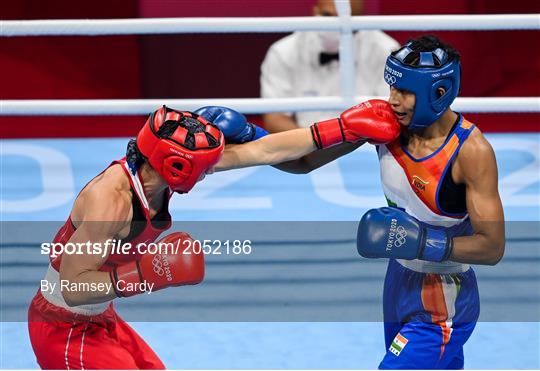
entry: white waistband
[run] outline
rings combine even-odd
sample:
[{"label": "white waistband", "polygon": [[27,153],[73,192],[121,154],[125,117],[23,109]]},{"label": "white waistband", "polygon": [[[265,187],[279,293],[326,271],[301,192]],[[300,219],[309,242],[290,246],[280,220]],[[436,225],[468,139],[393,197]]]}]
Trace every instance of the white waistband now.
[{"label": "white waistband", "polygon": [[110,301],[102,303],[76,306],[69,306],[65,301],[61,292],[59,274],[50,264],[49,266],[44,280],[48,282],[50,287],[55,284],[55,289],[51,292],[47,290],[45,291],[41,290],[43,297],[50,303],[74,313],[89,316],[101,314],[106,310],[110,303]]},{"label": "white waistband", "polygon": [[416,260],[410,260],[396,259],[396,261],[406,268],[407,268],[416,272],[425,273],[445,274],[460,273],[466,272],[470,268],[470,264],[465,264],[453,262],[432,262],[415,259]]}]

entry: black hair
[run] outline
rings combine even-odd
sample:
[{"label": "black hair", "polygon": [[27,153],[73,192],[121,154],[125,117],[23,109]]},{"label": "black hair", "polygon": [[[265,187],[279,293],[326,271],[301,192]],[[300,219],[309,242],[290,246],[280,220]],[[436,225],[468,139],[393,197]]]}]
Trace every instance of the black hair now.
[{"label": "black hair", "polygon": [[146,160],[138,148],[136,143],[136,139],[131,139],[128,143],[126,151],[126,161],[130,167],[133,174],[134,174]]},{"label": "black hair", "polygon": [[[406,44],[413,52],[409,53],[403,61],[403,63],[412,66],[418,66],[420,59],[420,52],[430,52],[440,48],[446,53],[448,57],[447,61],[457,60],[459,63],[460,59],[460,55],[453,46],[444,42],[434,35],[424,35],[415,39],[410,39]],[[447,62],[445,61],[441,61],[434,53],[434,58],[435,66],[438,67]],[[393,55],[397,54],[403,47],[396,51],[391,54]]]}]

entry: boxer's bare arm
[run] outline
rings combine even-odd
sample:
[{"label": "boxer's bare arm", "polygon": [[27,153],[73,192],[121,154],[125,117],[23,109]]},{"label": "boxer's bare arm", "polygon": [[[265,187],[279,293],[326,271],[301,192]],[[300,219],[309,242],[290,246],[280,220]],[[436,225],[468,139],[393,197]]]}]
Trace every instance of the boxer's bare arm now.
[{"label": "boxer's bare arm", "polygon": [[222,158],[213,170],[218,171],[261,165],[272,165],[278,169],[286,172],[298,174],[305,174],[355,150],[366,142],[345,143],[323,150],[318,150],[313,141],[310,128],[300,128],[265,136],[259,140],[239,145],[227,145]]},{"label": "boxer's bare arm", "polygon": [[[121,231],[129,228],[131,216],[131,199],[128,193],[114,186],[110,179],[106,181],[101,181],[84,191],[84,201],[78,205],[79,225],[68,242],[83,243],[87,242],[104,244],[108,239],[117,239]],[[85,283],[106,284],[102,287],[111,287],[110,273],[98,271],[110,255],[110,250],[102,254],[94,254],[83,250],[81,254],[63,254],[60,267],[60,280],[74,284]],[[115,290],[86,291],[82,290],[72,291],[63,290],[62,294],[67,304],[71,306],[98,303],[108,301],[116,297]]]},{"label": "boxer's bare arm", "polygon": [[240,145],[230,145],[226,146],[223,156],[219,163],[214,168],[215,171],[222,171],[231,169],[262,165],[273,165],[288,161],[297,159],[317,149],[312,137],[311,132],[309,128],[300,128],[265,136],[258,140]]},{"label": "boxer's bare arm", "polygon": [[325,149],[315,151],[295,160],[289,161],[274,165],[272,166],[283,171],[295,174],[306,174],[327,164],[343,156],[352,152],[356,149],[363,145],[366,141],[361,141],[356,143],[344,143]]},{"label": "boxer's bare arm", "polygon": [[475,233],[471,236],[457,237],[453,239],[454,245],[450,260],[465,263],[494,265],[501,259],[504,253],[505,239],[505,230],[503,209],[498,190],[498,171],[494,152],[491,146],[477,128],[464,144],[454,164],[452,174],[456,182],[466,185],[466,204],[470,219]]}]

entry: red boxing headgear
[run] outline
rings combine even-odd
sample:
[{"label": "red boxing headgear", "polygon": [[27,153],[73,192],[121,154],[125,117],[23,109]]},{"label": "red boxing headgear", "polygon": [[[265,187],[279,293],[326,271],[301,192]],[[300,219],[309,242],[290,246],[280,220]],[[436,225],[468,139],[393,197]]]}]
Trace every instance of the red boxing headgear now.
[{"label": "red boxing headgear", "polygon": [[[164,106],[151,115],[139,133],[136,141],[137,147],[152,167],[163,178],[173,191],[185,193],[192,189],[202,174],[215,165],[221,158],[224,148],[224,138],[219,129],[201,117],[190,112],[180,112]],[[178,123],[177,127],[163,124],[170,121]]]}]

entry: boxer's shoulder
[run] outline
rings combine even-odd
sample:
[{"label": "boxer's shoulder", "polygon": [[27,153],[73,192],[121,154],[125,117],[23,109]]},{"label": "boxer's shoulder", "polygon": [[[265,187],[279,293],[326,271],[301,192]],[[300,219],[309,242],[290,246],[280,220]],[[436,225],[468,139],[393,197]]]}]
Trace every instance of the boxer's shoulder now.
[{"label": "boxer's shoulder", "polygon": [[452,172],[454,179],[457,183],[464,183],[467,178],[486,175],[479,171],[479,166],[483,168],[487,165],[491,165],[488,167],[496,166],[495,159],[495,154],[491,145],[479,129],[475,127],[470,134],[467,139],[463,144],[457,155]]},{"label": "boxer's shoulder", "polygon": [[120,165],[113,165],[95,178],[82,190],[76,200],[71,214],[74,225],[83,220],[120,221],[130,221],[132,216],[132,199],[133,195],[130,184]]}]

